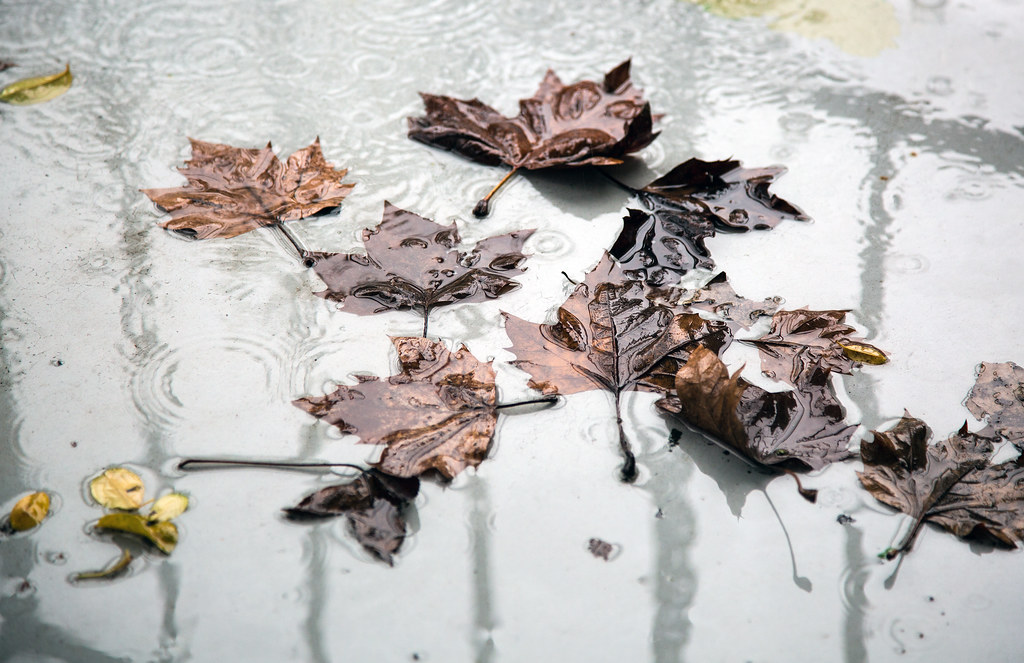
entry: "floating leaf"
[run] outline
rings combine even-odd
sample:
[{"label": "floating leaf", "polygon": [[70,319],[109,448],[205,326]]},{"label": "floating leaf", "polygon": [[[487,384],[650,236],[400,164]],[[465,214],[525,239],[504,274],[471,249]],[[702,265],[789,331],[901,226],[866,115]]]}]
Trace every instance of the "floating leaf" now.
[{"label": "floating leaf", "polygon": [[607,73],[602,83],[586,80],[566,86],[550,69],[533,98],[520,100],[520,113],[511,119],[476,99],[464,100],[421,93],[426,111],[425,117],[408,118],[409,137],[439,148],[453,151],[475,161],[488,165],[506,164],[513,169],[474,209],[475,216],[487,216],[490,196],[514,173],[522,169],[530,170],[554,167],[619,164],[623,156],[646,147],[658,134],[651,131],[653,121],[649,104],[643,98],[642,91],[634,87],[630,79],[630,63],[628,59]]},{"label": "floating leaf", "polygon": [[127,548],[122,548],[120,557],[113,564],[102,570],[91,572],[82,572],[75,575],[73,579],[78,580],[100,579],[111,578],[119,574],[126,569],[127,569],[133,559],[132,553]]},{"label": "floating leaf", "polygon": [[133,510],[137,509],[142,505],[144,498],[144,486],[141,478],[135,473],[125,468],[117,467],[105,470],[103,474],[93,479],[90,483],[90,492],[93,498],[102,506],[113,509]]},{"label": "floating leaf", "polygon": [[12,509],[9,517],[10,527],[16,531],[23,531],[31,529],[39,525],[49,512],[51,499],[46,492],[37,492],[21,498]]},{"label": "floating leaf", "polygon": [[248,149],[190,139],[193,157],[178,171],[188,179],[188,186],[143,190],[160,208],[171,213],[171,219],[161,223],[162,227],[201,239],[233,237],[263,227],[304,218],[339,205],[355,185],[341,183],[348,170],[337,170],[324,158],[318,137],[311,145],[295,152],[283,164],[274,153],[269,142],[264,149]]},{"label": "floating leaf", "polygon": [[887,363],[888,359],[887,355],[877,348],[868,344],[860,343],[850,343],[839,341],[838,343],[847,357],[857,362],[875,365],[881,365]]},{"label": "floating leaf", "polygon": [[70,88],[73,78],[68,64],[64,71],[51,75],[29,78],[14,82],[0,90],[0,101],[15,105],[27,105],[49,101],[64,93]]},{"label": "floating leaf", "polygon": [[715,265],[703,240],[715,234],[714,227],[704,212],[683,209],[678,206],[652,203],[650,212],[627,208],[627,215],[623,220],[623,228],[609,252],[619,261],[627,278],[639,280],[656,287],[669,285],[678,281],[680,276],[696,267],[710,269]]},{"label": "floating leaf", "polygon": [[154,502],[150,511],[147,517],[147,522],[151,525],[155,523],[168,521],[180,515],[186,511],[189,504],[189,500],[187,496],[180,493],[170,493],[159,498]]},{"label": "floating leaf", "polygon": [[998,363],[982,362],[979,374],[966,403],[968,410],[979,419],[987,419],[990,425],[1002,436],[1011,441],[1019,448],[1024,448],[1024,368],[1012,362]]},{"label": "floating leaf", "polygon": [[760,317],[774,315],[781,303],[781,298],[775,297],[767,298],[759,302],[747,299],[737,294],[729,282],[725,272],[721,272],[693,294],[679,303],[694,309],[709,311],[742,328],[749,329]]},{"label": "floating leaf", "polygon": [[157,522],[151,525],[144,516],[134,513],[117,513],[103,516],[97,523],[98,528],[127,532],[146,539],[164,553],[169,554],[173,551],[178,541],[178,529],[172,522]]}]

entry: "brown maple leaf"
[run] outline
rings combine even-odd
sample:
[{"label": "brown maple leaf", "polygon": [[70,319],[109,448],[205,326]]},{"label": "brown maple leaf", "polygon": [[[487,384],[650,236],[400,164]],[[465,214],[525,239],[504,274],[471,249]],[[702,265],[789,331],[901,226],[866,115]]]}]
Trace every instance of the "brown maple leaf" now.
[{"label": "brown maple leaf", "polygon": [[983,362],[975,384],[966,403],[968,410],[979,419],[987,419],[990,425],[1002,436],[1024,451],[1024,368],[1012,362],[998,363]]},{"label": "brown maple leaf", "polygon": [[818,363],[832,371],[849,375],[854,367],[860,363],[882,364],[888,361],[886,355],[880,350],[854,337],[855,329],[844,323],[846,311],[840,310],[815,311],[804,309],[789,311],[783,310],[774,314],[770,333],[760,339],[745,341],[759,348],[763,372],[770,377],[794,384],[806,365]]},{"label": "brown maple leaf", "polygon": [[283,164],[273,152],[269,143],[262,149],[242,148],[190,139],[193,157],[179,170],[188,180],[188,186],[143,190],[160,208],[171,213],[171,220],[162,222],[160,226],[200,239],[229,238],[266,226],[279,226],[304,259],[308,254],[284,228],[283,222],[300,219],[339,205],[355,185],[341,183],[348,170],[336,170],[324,159],[318,137],[311,145],[294,153]]},{"label": "brown maple leaf", "polygon": [[900,543],[884,552],[882,556],[890,559],[910,549],[924,521],[934,522],[961,536],[986,533],[1002,544],[1014,546],[1024,533],[1024,488],[1017,485],[1024,472],[1016,461],[998,464],[991,464],[994,438],[989,429],[980,433],[969,433],[966,424],[946,440],[931,445],[927,444],[933,433],[924,422],[906,413],[891,431],[873,431],[873,440],[861,444],[861,455],[865,468],[858,476],[866,489],[878,500],[913,517],[914,523]]},{"label": "brown maple leaf", "polygon": [[364,315],[390,310],[413,309],[421,312],[423,319],[423,337],[427,334],[428,315],[435,307],[458,303],[478,302],[496,298],[518,288],[520,284],[511,278],[525,271],[519,266],[526,258],[521,251],[523,244],[534,231],[529,229],[483,239],[466,252],[457,249],[460,239],[456,225],[443,226],[385,202],[383,220],[375,229],[362,231],[367,254],[314,253],[314,270],[328,287],[317,295],[341,303],[344,311]]},{"label": "brown maple leaf", "polygon": [[636,477],[635,460],[622,427],[620,397],[623,392],[633,390],[666,392],[671,388],[677,366],[688,358],[691,351],[702,342],[717,351],[727,344],[731,337],[724,323],[703,320],[699,315],[654,302],[652,290],[639,281],[626,279],[617,263],[607,254],[557,310],[557,322],[553,324],[535,324],[504,312],[506,331],[512,342],[511,350],[517,357],[513,364],[531,375],[530,386],[546,393],[570,394],[597,389],[609,390],[614,397],[620,447],[625,459],[622,474],[624,480],[631,481]]},{"label": "brown maple leaf", "polygon": [[741,161],[727,160],[708,162],[692,158],[674,167],[669,173],[652,182],[639,191],[641,198],[654,198],[679,204],[700,205],[710,214],[718,227],[729,230],[770,229],[787,219],[805,221],[809,218],[800,210],[786,201],[768,192],[768,188],[775,179],[787,170],[781,166],[747,169],[741,167]]},{"label": "brown maple leaf", "polygon": [[714,228],[706,213],[673,205],[662,205],[655,203],[650,208],[650,212],[629,208],[623,220],[623,228],[610,250],[611,255],[619,261],[627,278],[643,281],[654,287],[666,286],[679,281],[679,277],[694,268],[711,269],[715,265],[703,240],[715,234]]},{"label": "brown maple leaf", "polygon": [[369,552],[389,565],[393,565],[393,556],[398,550],[407,535],[407,524],[404,514],[419,491],[419,478],[398,478],[373,469],[363,470],[354,480],[323,488],[305,497],[294,507],[284,509],[289,518],[294,520],[315,519],[345,515],[356,540]]},{"label": "brown maple leaf", "polygon": [[326,396],[300,398],[293,403],[308,413],[360,438],[360,443],[384,445],[384,450],[375,467],[382,472],[398,477],[415,477],[434,469],[444,478],[451,479],[468,466],[476,466],[485,459],[495,428],[498,410],[507,406],[496,403],[495,375],[489,363],[481,363],[463,346],[451,353],[442,343],[414,337],[397,337],[391,339],[398,353],[400,372],[383,380],[362,375],[355,386],[341,386]]},{"label": "brown maple leaf", "polygon": [[[714,352],[699,346],[676,375],[675,392],[659,400],[655,405],[664,413],[674,415],[688,424],[709,434],[729,449],[762,466],[772,466],[782,470],[817,470],[830,463],[849,458],[848,443],[856,427],[844,423],[845,411],[831,387],[829,369],[819,364],[806,368],[793,391],[769,392],[736,375],[730,377],[727,367]],[[815,491],[805,491],[801,486],[801,493],[813,501]]]},{"label": "brown maple leaf", "polygon": [[738,295],[729,282],[725,272],[721,272],[696,291],[679,302],[694,309],[711,312],[744,329],[749,329],[760,317],[774,315],[782,301],[780,297],[771,297],[758,302]]},{"label": "brown maple leaf", "polygon": [[642,91],[634,87],[630,79],[630,62],[628,59],[607,73],[602,83],[586,80],[566,86],[552,71],[548,72],[533,98],[520,100],[520,114],[509,119],[477,99],[465,100],[422,93],[426,116],[408,118],[409,137],[439,148],[453,151],[475,161],[488,165],[507,164],[512,170],[474,207],[474,215],[487,216],[490,197],[515,173],[522,169],[531,170],[554,167],[619,164],[624,155],[640,150],[654,140],[650,107],[643,97]]}]

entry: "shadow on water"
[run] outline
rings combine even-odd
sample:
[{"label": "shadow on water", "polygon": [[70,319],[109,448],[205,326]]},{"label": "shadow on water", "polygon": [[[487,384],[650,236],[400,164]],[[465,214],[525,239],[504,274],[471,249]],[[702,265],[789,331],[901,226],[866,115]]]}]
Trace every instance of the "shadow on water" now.
[{"label": "shadow on water", "polygon": [[488,525],[490,514],[490,503],[486,483],[474,474],[470,479],[469,494],[470,513],[469,520],[472,536],[472,546],[471,550],[473,627],[471,638],[471,644],[475,653],[474,662],[479,663],[489,663],[495,659],[496,655],[493,631],[496,626],[493,608],[493,592],[489,554],[490,533]]},{"label": "shadow on water", "polygon": [[846,564],[843,585],[840,589],[842,593],[844,613],[843,638],[844,663],[864,663],[868,660],[865,641],[864,616],[868,603],[864,589],[864,585],[867,577],[868,561],[865,557],[862,547],[863,536],[859,528],[844,524],[845,538],[844,552]]},{"label": "shadow on water", "polygon": [[327,663],[331,660],[325,648],[323,625],[323,618],[328,596],[328,582],[326,566],[328,540],[323,525],[309,528],[308,541],[310,558],[309,563],[309,575],[307,584],[308,612],[303,629],[309,650],[310,660],[316,663]]}]

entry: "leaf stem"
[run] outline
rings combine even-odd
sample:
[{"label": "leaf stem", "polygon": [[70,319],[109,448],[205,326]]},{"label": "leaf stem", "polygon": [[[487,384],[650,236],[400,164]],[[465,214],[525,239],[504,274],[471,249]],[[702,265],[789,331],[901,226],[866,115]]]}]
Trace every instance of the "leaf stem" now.
[{"label": "leaf stem", "polygon": [[799,476],[792,470],[784,468],[779,468],[786,474],[792,477],[796,482],[798,491],[803,498],[812,503],[815,503],[817,498],[818,492],[816,489],[805,489],[802,484]]},{"label": "leaf stem", "polygon": [[511,169],[473,208],[473,215],[478,218],[485,218],[489,213],[489,204],[492,197],[512,176],[518,172],[520,167],[516,166]]},{"label": "leaf stem", "polygon": [[508,403],[501,403],[496,405],[494,409],[502,409],[522,406],[542,403],[551,404],[558,402],[560,398],[556,393],[537,398],[523,401]]},{"label": "leaf stem", "polygon": [[422,337],[426,339],[428,330],[429,309],[424,306],[423,313],[423,318]]},{"label": "leaf stem", "polygon": [[347,467],[365,472],[364,467],[348,463],[295,462],[259,461],[252,461],[228,459],[205,458],[189,458],[181,461],[176,468],[180,470],[201,470],[205,466],[250,467],[264,467],[284,469],[295,469],[341,467]]},{"label": "leaf stem", "polygon": [[634,188],[622,182],[606,172],[605,168],[597,167],[595,170],[618,187],[632,194],[638,194],[640,190]]},{"label": "leaf stem", "polygon": [[636,465],[636,460],[625,434],[623,426],[623,421],[621,413],[620,398],[621,390],[616,390],[614,394],[615,400],[615,410],[618,432],[619,444],[624,458],[624,462],[620,474],[621,480],[627,483],[631,483],[635,481],[638,475]]},{"label": "leaf stem", "polygon": [[285,226],[283,222],[278,221],[271,225],[278,229],[295,250],[298,254],[299,258],[305,267],[312,268],[315,263],[312,256],[312,252],[305,248],[295,235]]}]

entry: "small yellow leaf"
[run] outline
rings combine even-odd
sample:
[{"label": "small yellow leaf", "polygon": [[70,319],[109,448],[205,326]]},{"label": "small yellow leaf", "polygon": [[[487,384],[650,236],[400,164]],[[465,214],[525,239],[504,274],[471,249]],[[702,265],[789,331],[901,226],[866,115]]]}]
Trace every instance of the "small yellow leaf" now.
[{"label": "small yellow leaf", "polygon": [[73,78],[68,64],[63,72],[46,76],[35,77],[17,81],[5,87],[0,93],[0,101],[15,105],[28,105],[48,101],[64,93],[70,88]]},{"label": "small yellow leaf", "polygon": [[44,492],[37,492],[24,497],[17,502],[10,513],[10,527],[16,531],[24,531],[36,527],[48,514],[50,506],[50,496]]},{"label": "small yellow leaf", "polygon": [[180,515],[186,511],[188,507],[189,501],[188,497],[179,493],[171,493],[161,497],[155,501],[147,518],[149,524],[168,521]]},{"label": "small yellow leaf", "polygon": [[73,578],[76,580],[97,579],[113,577],[128,567],[133,558],[132,554],[126,549],[122,549],[122,553],[119,559],[112,565],[100,571],[79,573]]},{"label": "small yellow leaf", "polygon": [[169,522],[160,522],[150,525],[142,515],[129,513],[119,513],[102,516],[96,526],[100,528],[127,532],[141,537],[149,541],[164,553],[169,554],[174,550],[178,540],[178,532],[176,526]]},{"label": "small yellow leaf", "polygon": [[109,468],[101,475],[90,482],[90,491],[93,498],[102,505],[108,508],[130,510],[138,509],[144,501],[144,486],[140,477],[127,468]]},{"label": "small yellow leaf", "polygon": [[888,357],[880,350],[869,344],[863,343],[839,343],[843,350],[845,356],[855,361],[875,365],[880,365],[888,362]]}]

